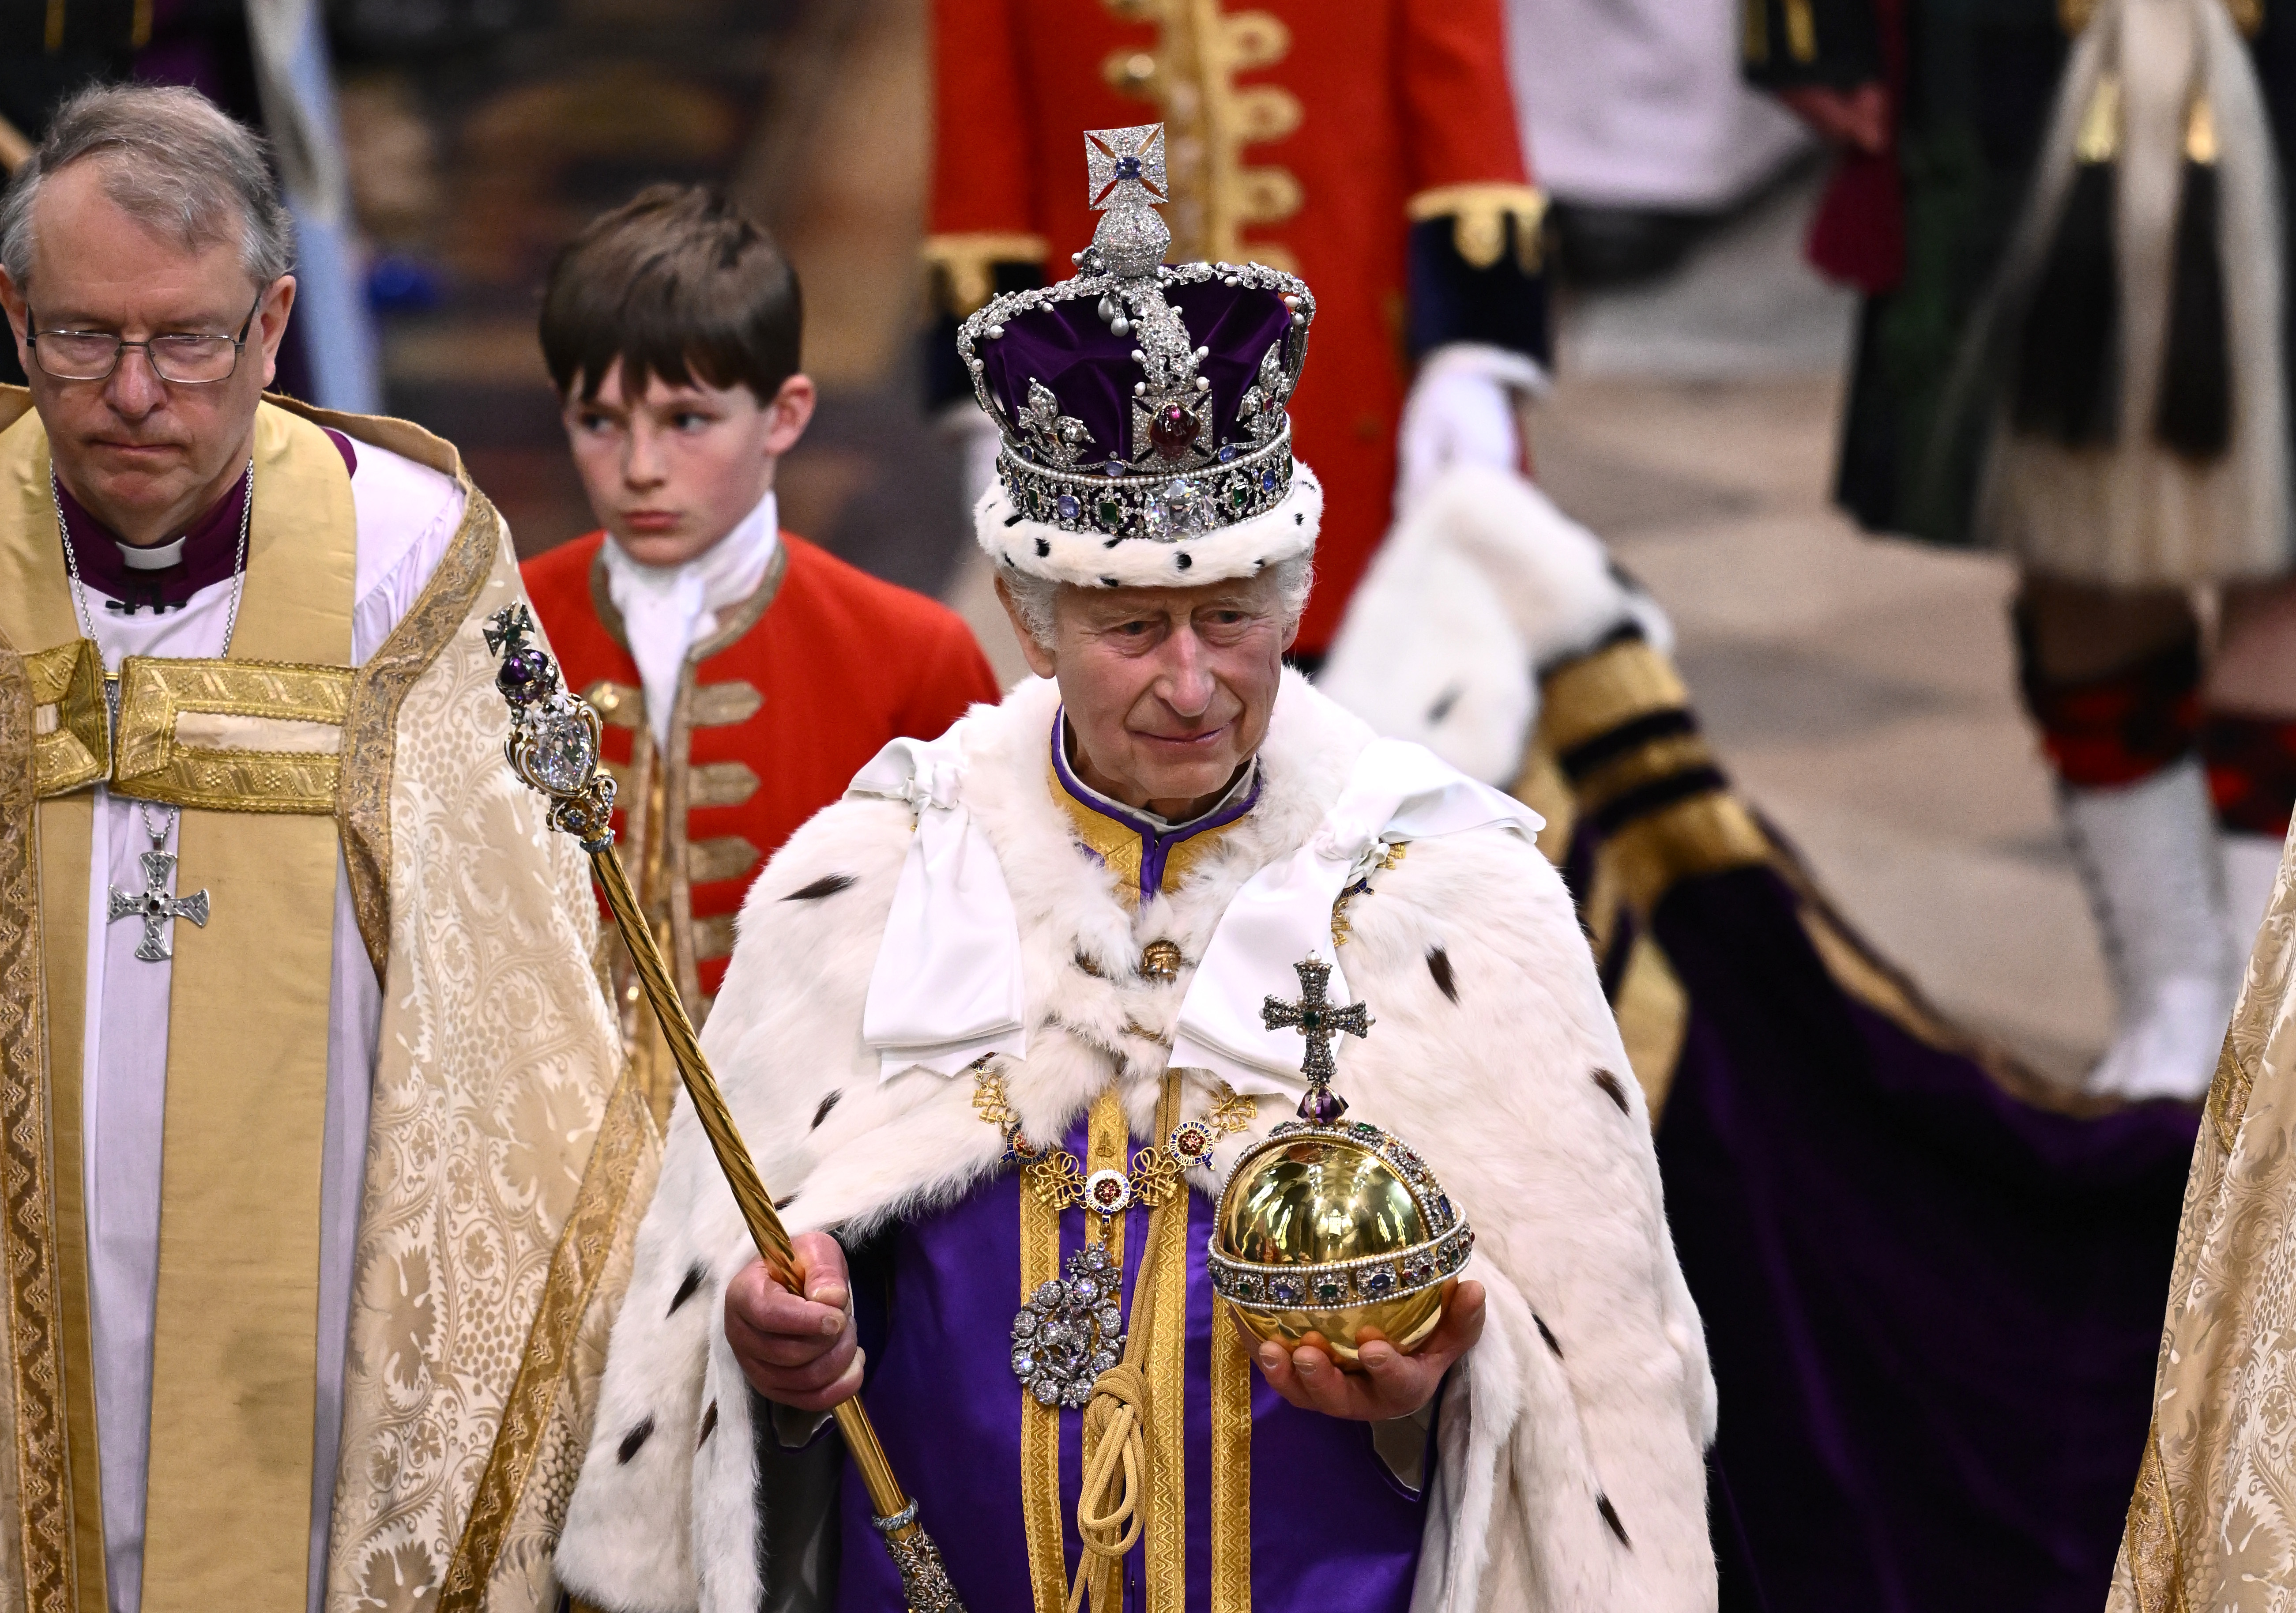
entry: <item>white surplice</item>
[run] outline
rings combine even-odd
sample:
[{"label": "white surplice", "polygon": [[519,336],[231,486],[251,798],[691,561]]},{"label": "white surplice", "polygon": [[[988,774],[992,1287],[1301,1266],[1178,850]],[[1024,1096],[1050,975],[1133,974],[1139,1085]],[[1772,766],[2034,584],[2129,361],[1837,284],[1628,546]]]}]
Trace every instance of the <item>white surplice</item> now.
[{"label": "white surplice", "polygon": [[[111,1613],[139,1613],[160,1242],[162,1142],[172,965],[136,959],[144,925],[135,916],[109,922],[109,888],[144,892],[144,807],[97,786],[94,815],[83,1063],[86,1188],[94,1386],[109,1586]],[[320,1610],[340,1440],[343,1378],[371,1092],[381,1016],[381,989],[358,929],[339,855],[332,949],[327,1092],[324,1134],[309,1607]],[[361,664],[378,649],[419,597],[459,528],[465,500],[451,478],[362,441],[351,482],[357,525],[351,661]],[[234,584],[227,579],[200,590],[178,611],[121,614],[98,589],[86,589],[85,630],[91,630],[111,674],[129,654],[204,658],[222,655]],[[178,866],[171,893],[181,898],[199,888],[198,871]],[[149,808],[151,822],[170,824],[163,850],[177,849],[167,808]],[[234,900],[230,889],[209,889],[216,907]]]}]

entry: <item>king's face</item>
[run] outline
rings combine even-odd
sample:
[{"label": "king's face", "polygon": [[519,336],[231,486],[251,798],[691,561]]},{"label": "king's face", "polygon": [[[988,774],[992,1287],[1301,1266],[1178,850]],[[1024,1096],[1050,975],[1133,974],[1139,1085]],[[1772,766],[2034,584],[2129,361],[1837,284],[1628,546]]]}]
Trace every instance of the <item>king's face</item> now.
[{"label": "king's face", "polygon": [[1078,753],[1070,760],[1086,783],[1117,800],[1181,820],[1210,807],[1264,740],[1280,679],[1282,655],[1291,636],[1275,577],[1267,574],[1193,588],[1093,589],[1062,586],[1055,602],[1054,642],[1039,671],[1056,678]]},{"label": "king's face", "polygon": [[[46,178],[34,206],[34,252],[26,285],[0,284],[38,412],[50,437],[57,473],[78,499],[122,539],[139,545],[165,541],[182,531],[230,487],[250,452],[255,409],[273,372],[294,294],[292,276],[258,287],[242,267],[236,236],[193,247],[146,224],[117,204],[103,190],[104,159],[87,159]],[[165,335],[247,336],[227,379],[188,385],[161,379],[143,347],[124,348],[109,376],[95,380],[63,379],[49,373],[23,341],[29,319],[35,332],[101,333],[134,343]]]}]

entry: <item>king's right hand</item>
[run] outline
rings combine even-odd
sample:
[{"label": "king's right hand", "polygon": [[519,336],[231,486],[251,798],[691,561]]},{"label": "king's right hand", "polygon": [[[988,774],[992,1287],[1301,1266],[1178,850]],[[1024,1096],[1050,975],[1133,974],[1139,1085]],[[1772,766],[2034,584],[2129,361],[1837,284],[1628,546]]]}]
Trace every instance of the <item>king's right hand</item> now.
[{"label": "king's right hand", "polygon": [[865,1366],[852,1316],[847,1264],[841,1247],[826,1233],[807,1232],[792,1239],[802,1285],[801,1296],[775,1280],[762,1260],[753,1261],[729,1284],[724,1310],[728,1341],[749,1384],[769,1401],[803,1411],[826,1411],[858,1392]]}]

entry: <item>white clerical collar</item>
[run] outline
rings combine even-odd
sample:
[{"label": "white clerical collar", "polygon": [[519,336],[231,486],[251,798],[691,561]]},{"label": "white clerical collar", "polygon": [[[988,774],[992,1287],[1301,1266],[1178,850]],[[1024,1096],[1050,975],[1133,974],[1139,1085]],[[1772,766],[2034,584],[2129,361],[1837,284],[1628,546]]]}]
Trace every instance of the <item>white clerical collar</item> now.
[{"label": "white clerical collar", "polygon": [[750,597],[763,583],[779,546],[776,496],[769,489],[747,517],[702,555],[676,566],[656,566],[634,559],[610,534],[603,548],[610,596],[622,615],[627,642],[640,673],[649,721],[658,744],[666,746],[684,666],[693,646],[718,632],[722,612]]},{"label": "white clerical collar", "polygon": [[144,571],[165,570],[176,564],[181,558],[187,541],[187,536],[180,536],[172,541],[150,547],[139,547],[114,540],[123,563],[129,570]]}]

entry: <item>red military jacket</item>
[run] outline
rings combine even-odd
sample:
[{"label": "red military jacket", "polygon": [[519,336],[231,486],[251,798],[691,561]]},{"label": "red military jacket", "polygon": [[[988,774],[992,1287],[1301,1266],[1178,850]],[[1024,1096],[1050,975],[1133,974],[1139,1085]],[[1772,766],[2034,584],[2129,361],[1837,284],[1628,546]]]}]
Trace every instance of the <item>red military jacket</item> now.
[{"label": "red military jacket", "polygon": [[[962,316],[1009,284],[1008,265],[1041,263],[1044,278],[1063,279],[1095,227],[1086,200],[1083,130],[1163,120],[1172,202],[1163,210],[1175,236],[1170,259],[1257,260],[1301,275],[1317,300],[1309,361],[1292,407],[1296,451],[1326,489],[1316,588],[1298,644],[1320,653],[1390,518],[1398,423],[1406,383],[1406,353],[1453,340],[1489,342],[1544,354],[1545,288],[1515,295],[1495,325],[1487,308],[1508,288],[1480,284],[1503,254],[1536,274],[1543,200],[1530,188],[1507,76],[1502,0],[1267,0],[1247,10],[1191,0],[934,0],[938,126],[927,256],[938,272],[944,312]],[[1456,225],[1469,268],[1453,295],[1447,265],[1423,274],[1412,239],[1414,220],[1447,243]],[[1519,305],[1536,295],[1535,339]]]},{"label": "red military jacket", "polygon": [[[840,796],[854,775],[892,737],[936,737],[977,701],[996,702],[1001,692],[968,626],[944,605],[872,577],[785,531],[764,582],[750,599],[720,613],[720,629],[689,653],[672,720],[667,768],[646,720],[641,680],[606,584],[600,532],[572,541],[523,564],[522,579],[571,690],[586,697],[605,720],[604,759],[617,780],[616,829],[642,905],[667,937],[681,992],[698,1024],[720,985],[733,945],[734,917],[757,871],[807,819]],[[615,982],[629,1029],[636,1000],[625,977]]]}]

